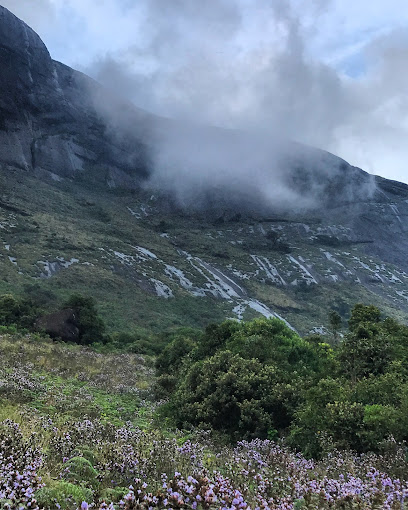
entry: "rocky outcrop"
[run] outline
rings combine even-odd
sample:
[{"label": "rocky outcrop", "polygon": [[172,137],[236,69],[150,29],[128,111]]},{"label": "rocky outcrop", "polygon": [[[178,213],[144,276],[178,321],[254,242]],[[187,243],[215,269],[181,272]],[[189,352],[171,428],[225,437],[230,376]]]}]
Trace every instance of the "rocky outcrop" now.
[{"label": "rocky outcrop", "polygon": [[36,331],[44,332],[52,338],[58,338],[64,341],[69,341],[78,343],[79,339],[79,312],[71,308],[62,310],[40,317],[36,322],[34,327]]},{"label": "rocky outcrop", "polygon": [[[16,168],[36,172],[41,178],[74,178],[91,167],[100,170],[100,179],[111,186],[136,187],[147,173],[146,162],[146,145],[138,138],[121,133],[120,136],[108,127],[103,115],[95,109],[95,101],[102,101],[103,89],[88,77],[52,60],[46,47],[36,33],[4,7],[0,7],[0,165],[3,169]],[[149,114],[135,110],[134,119],[137,124]],[[118,101],[113,107],[117,111],[126,107]],[[115,100],[110,97],[110,104]]]}]

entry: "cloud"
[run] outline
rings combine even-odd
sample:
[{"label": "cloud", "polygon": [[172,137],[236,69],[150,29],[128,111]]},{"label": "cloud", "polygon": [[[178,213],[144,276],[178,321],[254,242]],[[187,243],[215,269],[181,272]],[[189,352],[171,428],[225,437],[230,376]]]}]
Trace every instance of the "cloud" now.
[{"label": "cloud", "polygon": [[377,38],[365,47],[363,52],[367,68],[365,75],[358,80],[345,82],[349,106],[346,121],[336,127],[331,148],[340,152],[343,156],[359,160],[361,166],[369,171],[374,172],[407,182],[408,176],[406,161],[408,160],[408,148],[405,141],[408,135],[408,81],[408,71],[404,63],[408,57],[408,38],[405,30],[397,29]]},{"label": "cloud", "polygon": [[[336,47],[334,60],[339,64],[340,70],[310,53],[309,38],[312,32],[317,40],[321,35],[311,23],[311,18],[331,27],[327,21],[331,7],[339,12],[339,7],[323,0],[308,4],[308,8],[301,2],[303,17],[286,1],[270,2],[259,0],[255,3],[244,2],[213,1],[210,8],[192,9],[191,3],[182,1],[170,3],[158,0],[148,3],[143,15],[145,27],[142,41],[118,52],[111,52],[97,60],[86,70],[109,87],[133,100],[136,105],[163,115],[229,127],[267,129],[310,144],[336,151],[341,147],[355,164],[359,163],[362,153],[368,150],[368,138],[375,147],[373,124],[381,133],[392,121],[401,130],[401,112],[388,110],[387,105],[395,95],[405,90],[388,68],[396,58],[392,34],[381,35],[385,28],[369,29],[348,41],[343,53]],[[344,76],[345,62],[350,61],[351,54],[358,69],[356,79]],[[373,160],[369,170],[385,171]],[[347,142],[341,137],[352,132],[354,139]],[[366,134],[359,137],[362,127]],[[388,113],[381,117],[385,107]],[[389,49],[382,53],[387,44]]]},{"label": "cloud", "polygon": [[364,0],[352,3],[338,0],[215,0],[208,2],[153,0],[106,0],[98,3],[92,0],[39,0],[34,4],[28,0],[4,3],[40,32],[54,57],[89,73],[117,93],[130,98],[136,105],[159,114],[191,121],[241,129],[249,128],[273,135],[278,134],[332,151],[358,166],[379,174],[408,181],[406,138],[407,133],[406,88],[407,72],[404,64],[408,43],[405,37],[408,15],[404,0]]},{"label": "cloud", "polygon": [[56,13],[53,4],[51,0],[37,0],[34,2],[31,0],[2,0],[1,5],[9,10],[18,17],[22,19],[32,28],[37,32],[40,33],[44,32],[49,25],[56,19]]},{"label": "cloud", "polygon": [[[279,131],[284,127],[289,135],[295,136],[303,130],[298,125],[308,105],[315,110],[326,110],[326,101],[332,101],[332,87],[337,81],[336,73],[326,66],[307,62],[303,40],[303,31],[298,19],[294,17],[287,1],[270,2],[259,0],[255,5],[246,1],[236,2],[218,0],[211,3],[211,7],[191,8],[191,2],[181,1],[170,3],[157,0],[147,4],[144,21],[151,27],[145,30],[143,44],[134,45],[116,54],[112,52],[96,61],[87,71],[112,89],[129,97],[138,105],[164,115],[231,127],[259,126],[266,123],[279,125]],[[320,6],[327,2],[316,2],[313,12]],[[322,99],[325,104],[317,104]]]}]

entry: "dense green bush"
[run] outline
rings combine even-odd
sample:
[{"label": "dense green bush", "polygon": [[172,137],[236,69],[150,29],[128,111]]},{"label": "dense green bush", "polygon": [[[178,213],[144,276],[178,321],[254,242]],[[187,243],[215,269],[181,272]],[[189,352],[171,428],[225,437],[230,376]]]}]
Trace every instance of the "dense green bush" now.
[{"label": "dense green bush", "polygon": [[207,326],[200,340],[191,354],[194,360],[198,360],[203,359],[214,354],[219,350],[225,348],[227,342],[231,337],[235,331],[239,329],[240,325],[237,321],[227,320],[220,324],[211,324]]},{"label": "dense green bush", "polygon": [[[408,440],[408,328],[390,319],[382,319],[379,308],[358,304],[352,310],[349,322],[349,331],[342,340],[331,347],[322,336],[316,335],[303,339],[278,319],[256,319],[249,322],[226,321],[222,324],[208,326],[200,339],[185,337],[176,339],[165,348],[157,361],[159,395],[171,394],[166,410],[178,426],[195,426],[212,428],[233,440],[244,437],[268,437],[276,430],[287,438],[291,444],[310,456],[319,456],[329,448],[350,448],[360,452],[379,449],[383,441],[391,435],[398,440]],[[337,335],[338,318],[334,317],[334,329]]]},{"label": "dense green bush", "polygon": [[267,437],[269,431],[287,426],[290,422],[291,414],[296,398],[294,389],[289,385],[281,384],[274,368],[263,364],[255,359],[245,359],[229,351],[222,351],[209,358],[192,364],[174,393],[173,402],[173,413],[178,425],[183,426],[193,425],[216,430],[232,438]]},{"label": "dense green bush", "polygon": [[239,355],[247,359],[254,358],[265,364],[274,364],[281,372],[297,372],[305,370],[307,372],[314,371],[319,369],[319,359],[318,349],[303,339],[286,325],[283,321],[276,319],[255,319],[249,322],[241,323],[236,327],[230,337],[226,342],[226,348]]},{"label": "dense green bush", "polygon": [[91,297],[83,296],[78,294],[74,294],[67,300],[63,306],[65,308],[71,308],[77,311],[79,318],[78,322],[79,336],[79,343],[83,345],[89,345],[95,342],[106,341],[105,332],[105,325],[102,319],[99,317],[94,299]]},{"label": "dense green bush", "polygon": [[228,320],[218,325],[209,325],[197,343],[192,338],[178,338],[166,347],[157,360],[157,367],[159,376],[158,385],[172,394],[168,408],[169,413],[179,425],[211,427],[232,439],[242,437],[266,437],[273,435],[275,430],[285,430],[290,424],[299,402],[301,383],[309,385],[322,369],[327,370],[327,363],[331,364],[332,350],[322,342],[314,344],[302,339],[281,321],[274,319],[256,319],[247,323]]},{"label": "dense green bush", "polygon": [[72,483],[79,484],[84,484],[94,489],[97,485],[97,478],[98,474],[91,462],[87,459],[81,456],[76,456],[68,460],[65,465],[65,468],[62,475],[65,480]]},{"label": "dense green bush", "polygon": [[7,326],[15,325],[21,328],[27,328],[33,325],[34,322],[39,313],[39,308],[34,303],[34,302],[28,299],[20,298],[16,297],[11,294],[8,294],[0,296],[0,325]]},{"label": "dense green bush", "polygon": [[295,419],[290,428],[290,442],[313,457],[322,453],[320,437],[330,437],[333,447],[342,448],[351,448],[360,452],[379,449],[381,442],[389,436],[393,436],[397,440],[408,440],[407,420],[408,372],[407,368],[408,328],[390,319],[382,320],[380,311],[377,307],[357,304],[352,311],[349,323],[349,331],[335,352],[335,356],[338,363],[337,373],[333,371],[335,378],[323,379],[314,387],[303,392],[301,404],[295,414]]},{"label": "dense green bush", "polygon": [[191,353],[196,346],[196,342],[190,338],[181,336],[174,339],[171,343],[166,346],[158,357],[156,362],[156,366],[158,375],[170,374],[172,372],[177,373],[181,365],[181,360]]},{"label": "dense green bush", "polygon": [[62,481],[54,481],[50,486],[41,488],[36,494],[36,498],[40,508],[43,508],[47,510],[53,510],[57,508],[61,510],[77,510],[83,501],[90,501],[93,497],[92,489],[90,489],[61,480]]}]

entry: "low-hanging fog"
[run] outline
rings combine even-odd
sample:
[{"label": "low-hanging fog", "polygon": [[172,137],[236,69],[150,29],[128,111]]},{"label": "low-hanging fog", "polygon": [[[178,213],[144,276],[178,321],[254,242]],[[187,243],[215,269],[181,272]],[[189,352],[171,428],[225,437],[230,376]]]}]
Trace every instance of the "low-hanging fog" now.
[{"label": "low-hanging fog", "polygon": [[[408,69],[405,64],[408,56],[407,18],[401,0],[390,0],[385,10],[382,0],[362,1],[356,5],[338,0],[213,0],[209,2],[193,2],[189,0],[107,0],[100,6],[90,0],[42,0],[30,12],[30,2],[22,0],[18,12],[13,0],[3,0],[3,4],[30,23],[30,15],[34,28],[45,31],[44,19],[53,19],[56,26],[63,12],[72,15],[61,34],[70,37],[71,54],[55,45],[63,56],[68,55],[68,63],[91,75],[119,96],[130,99],[137,107],[179,121],[155,139],[151,155],[154,172],[150,184],[174,191],[181,203],[195,202],[199,198],[190,190],[215,190],[228,184],[233,195],[242,199],[245,195],[305,207],[311,205],[320,191],[323,159],[329,173],[345,170],[337,161],[315,152],[316,164],[307,157],[311,167],[318,167],[317,178],[306,183],[308,194],[293,187],[293,179],[288,178],[285,158],[290,147],[284,140],[293,140],[330,151],[367,171],[407,181],[408,144],[404,143],[408,132]],[[100,106],[113,131],[120,132],[120,117],[104,103]],[[234,136],[227,132],[191,126],[220,126],[252,134]],[[75,38],[82,42],[85,58],[74,57]],[[371,180],[365,182],[367,194],[372,192]],[[103,37],[108,41],[108,46],[95,43]],[[57,38],[47,30],[51,41]],[[39,19],[41,8],[44,18]]]}]

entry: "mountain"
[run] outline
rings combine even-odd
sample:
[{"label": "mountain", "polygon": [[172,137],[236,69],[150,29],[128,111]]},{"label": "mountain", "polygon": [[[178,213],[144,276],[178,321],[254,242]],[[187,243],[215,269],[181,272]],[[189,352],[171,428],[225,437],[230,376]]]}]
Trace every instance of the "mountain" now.
[{"label": "mountain", "polygon": [[51,59],[43,42],[29,27],[4,8],[0,9],[0,272],[0,293],[15,291],[55,307],[69,294],[76,291],[95,296],[110,329],[160,329],[177,325],[204,325],[227,317],[248,318],[258,315],[281,317],[302,334],[327,324],[328,311],[335,308],[345,318],[351,306],[360,301],[379,305],[388,314],[408,319],[408,239],[406,223],[408,212],[408,185],[369,175],[332,154],[291,142],[212,127],[187,125],[147,113],[109,91],[85,75]]}]

